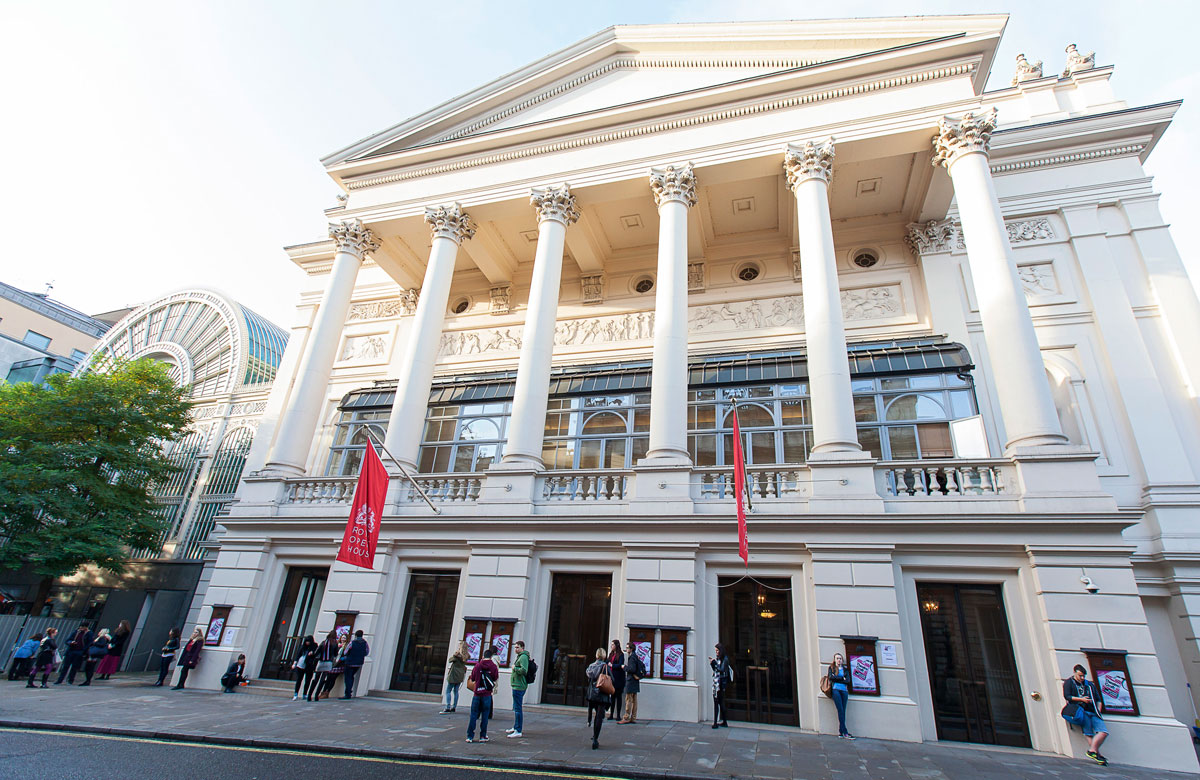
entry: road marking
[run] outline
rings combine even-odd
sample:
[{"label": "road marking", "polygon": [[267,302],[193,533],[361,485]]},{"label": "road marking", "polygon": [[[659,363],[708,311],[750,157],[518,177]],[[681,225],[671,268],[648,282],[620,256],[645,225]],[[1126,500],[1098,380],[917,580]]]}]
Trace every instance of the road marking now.
[{"label": "road marking", "polygon": [[531,769],[492,767],[472,764],[371,756],[357,756],[349,754],[327,752],[319,750],[299,750],[283,748],[239,746],[193,741],[185,739],[178,740],[103,734],[73,731],[61,731],[52,729],[0,727],[0,733],[39,734],[81,738],[207,748],[231,751],[281,754],[301,757],[312,756],[360,761],[494,773],[507,773],[579,780],[626,780],[612,776],[557,772],[547,769]]}]

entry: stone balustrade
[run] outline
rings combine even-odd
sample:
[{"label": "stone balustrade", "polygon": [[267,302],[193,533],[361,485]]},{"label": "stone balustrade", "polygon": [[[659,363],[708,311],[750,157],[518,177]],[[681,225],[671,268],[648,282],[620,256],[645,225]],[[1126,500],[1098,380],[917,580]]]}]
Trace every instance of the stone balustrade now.
[{"label": "stone balustrade", "polygon": [[591,471],[571,470],[546,472],[538,477],[535,495],[545,502],[572,501],[596,502],[625,501],[629,493],[630,472],[614,471]]},{"label": "stone balustrade", "polygon": [[309,505],[351,503],[358,478],[354,476],[286,479],[282,504],[294,504]]},{"label": "stone balustrade", "polygon": [[[751,466],[747,468],[747,490],[752,502],[758,500],[795,500],[807,498],[810,493],[810,477],[808,469],[802,465]],[[732,499],[734,495],[734,476],[731,467],[700,467],[693,470],[693,498],[700,501]]]},{"label": "stone balustrade", "polygon": [[[432,503],[473,503],[478,497],[483,479],[483,474],[457,473],[458,474],[418,475],[414,479]],[[406,481],[400,495],[400,504],[425,504],[411,481]]]},{"label": "stone balustrade", "polygon": [[968,461],[948,460],[909,462],[883,462],[876,466],[877,486],[881,495],[887,498],[928,498],[990,496],[1001,496],[1009,493],[1007,475],[1012,466],[1010,461],[998,459]]}]

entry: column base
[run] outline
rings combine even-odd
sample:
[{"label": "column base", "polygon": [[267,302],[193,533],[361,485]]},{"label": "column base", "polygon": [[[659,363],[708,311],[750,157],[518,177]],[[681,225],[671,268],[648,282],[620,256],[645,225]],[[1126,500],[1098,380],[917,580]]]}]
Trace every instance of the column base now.
[{"label": "column base", "polygon": [[545,466],[541,458],[521,453],[511,453],[504,456],[500,462],[495,463],[488,468],[489,473],[494,472],[525,472],[529,471],[538,472],[546,471]]},{"label": "column base", "polygon": [[1052,513],[1103,512],[1116,512],[1118,508],[1115,499],[1102,488],[1094,461],[1098,454],[1083,446],[1060,444],[1045,446],[1020,446],[1010,448],[1006,453],[1013,461],[1023,511]]},{"label": "column base", "polygon": [[694,507],[691,488],[692,470],[690,462],[659,462],[648,457],[639,462],[633,469],[634,473],[632,496],[634,502],[640,505],[636,510],[657,514],[692,514]]},{"label": "column base", "polygon": [[284,462],[268,462],[261,471],[256,474],[266,477],[290,478],[306,476],[306,471],[303,467],[295,464]]},{"label": "column base", "polygon": [[860,450],[850,451],[816,452],[810,453],[807,464],[809,469],[811,482],[810,512],[838,514],[883,513],[884,507],[875,482],[874,466],[876,462],[871,453]]},{"label": "column base", "polygon": [[665,468],[686,467],[690,469],[693,464],[689,454],[686,450],[664,449],[650,450],[646,456],[637,462],[635,468],[647,467],[652,468]]}]

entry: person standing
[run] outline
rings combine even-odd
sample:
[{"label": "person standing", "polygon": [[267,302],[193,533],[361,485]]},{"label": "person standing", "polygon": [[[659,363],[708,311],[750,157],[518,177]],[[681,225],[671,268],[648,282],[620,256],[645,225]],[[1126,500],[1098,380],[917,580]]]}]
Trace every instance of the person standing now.
[{"label": "person standing", "polygon": [[482,660],[475,665],[469,678],[468,687],[474,692],[467,732],[466,742],[471,743],[475,741],[474,736],[477,719],[480,725],[480,742],[488,742],[487,729],[488,721],[492,714],[493,694],[500,670],[492,660],[495,651],[492,646],[484,650]]},{"label": "person standing", "polygon": [[48,678],[55,665],[55,660],[57,653],[57,643],[55,639],[57,631],[54,627],[47,628],[37,650],[27,684],[26,688],[33,688],[36,677],[38,673],[42,674],[41,688],[48,688]]},{"label": "person standing", "polygon": [[108,648],[111,641],[111,637],[107,628],[101,628],[88,649],[84,667],[85,681],[81,683],[81,687],[90,685],[98,665],[107,655]]},{"label": "person standing", "polygon": [[163,685],[168,674],[172,663],[174,662],[180,643],[179,639],[181,631],[177,628],[170,628],[167,639],[164,645],[160,651],[160,666],[158,679],[153,685],[160,688]]},{"label": "person standing", "polygon": [[327,699],[335,686],[337,680],[345,671],[345,656],[349,641],[349,634],[342,634],[337,640],[335,659],[331,668],[324,676],[320,697]]},{"label": "person standing", "polygon": [[204,630],[197,626],[180,655],[179,664],[179,680],[171,690],[180,690],[184,689],[189,672],[197,666],[204,644]]},{"label": "person standing", "polygon": [[622,718],[624,687],[625,689],[625,666],[626,660],[621,643],[617,638],[611,641],[608,662],[615,692],[612,696],[612,702],[608,719]]},{"label": "person standing", "polygon": [[466,661],[470,653],[464,640],[460,641],[455,653],[451,657],[448,666],[446,681],[445,700],[445,705],[440,714],[451,713],[455,712],[459,697],[459,689],[466,676]]},{"label": "person standing", "polygon": [[608,675],[611,679],[611,673],[606,654],[603,648],[597,648],[595,652],[595,661],[587,667],[585,672],[589,682],[587,694],[588,710],[588,723],[593,727],[592,750],[598,749],[598,739],[607,711],[610,706],[610,695],[601,689],[598,684],[601,674]]},{"label": "person standing", "polygon": [[637,711],[637,698],[640,691],[640,681],[645,674],[645,668],[632,643],[627,646],[628,651],[626,655],[624,697],[625,695],[624,716],[618,723],[623,724],[636,723]]},{"label": "person standing", "polygon": [[1089,748],[1086,752],[1087,756],[1102,766],[1108,764],[1108,760],[1098,751],[1108,735],[1108,730],[1100,715],[1103,710],[1101,698],[1098,696],[1095,684],[1086,679],[1086,669],[1081,665],[1076,664],[1073,669],[1073,675],[1064,681],[1063,694],[1066,704],[1061,712],[1062,717],[1069,722],[1080,726],[1089,743]]},{"label": "person standing", "polygon": [[827,672],[828,679],[832,688],[832,697],[837,709],[839,724],[839,737],[853,740],[857,738],[848,731],[846,724],[846,714],[850,681],[848,669],[841,654],[836,652]]},{"label": "person standing", "polygon": [[64,678],[69,685],[74,685],[74,681],[77,670],[83,665],[86,654],[92,643],[94,636],[87,623],[80,625],[74,634],[67,643],[62,665],[55,685],[63,684]]},{"label": "person standing", "polygon": [[514,717],[514,726],[507,730],[507,737],[512,738],[523,738],[523,701],[528,685],[527,679],[529,668],[530,654],[527,652],[523,641],[516,641],[513,646],[516,654],[511,677],[511,687]]},{"label": "person standing", "polygon": [[338,655],[338,639],[336,631],[331,630],[317,648],[315,655],[316,662],[315,669],[316,676],[306,700],[311,701],[320,701],[326,680],[331,673]]},{"label": "person standing", "polygon": [[131,633],[131,628],[128,620],[121,620],[116,631],[113,635],[108,649],[108,653],[101,662],[97,670],[98,679],[105,680],[110,679],[111,675],[119,670],[125,646]]},{"label": "person standing", "polygon": [[240,654],[237,659],[231,662],[221,679],[221,683],[223,688],[222,693],[230,693],[234,692],[237,686],[246,681],[245,671],[246,657],[244,654]]},{"label": "person standing", "polygon": [[725,698],[728,685],[732,682],[733,676],[732,668],[726,656],[723,644],[718,643],[713,647],[717,656],[708,658],[713,676],[714,720],[712,728],[716,729],[721,726],[728,727],[725,703]]},{"label": "person standing", "polygon": [[15,649],[8,675],[9,682],[24,677],[28,674],[39,646],[43,637],[43,633],[37,632]]},{"label": "person standing", "polygon": [[369,654],[369,646],[364,637],[363,630],[356,630],[354,639],[350,641],[344,652],[345,682],[345,690],[342,699],[350,699],[354,697],[354,691],[357,676]]},{"label": "person standing", "polygon": [[303,641],[292,663],[296,681],[294,692],[293,701],[297,700],[303,695],[306,699],[309,697],[314,678],[314,668],[316,664],[316,653],[318,646],[313,636],[309,635]]}]

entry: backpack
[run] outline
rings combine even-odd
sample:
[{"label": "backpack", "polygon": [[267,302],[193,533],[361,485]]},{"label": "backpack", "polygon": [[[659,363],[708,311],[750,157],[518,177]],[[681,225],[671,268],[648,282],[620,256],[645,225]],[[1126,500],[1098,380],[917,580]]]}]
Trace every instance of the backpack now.
[{"label": "backpack", "polygon": [[530,685],[535,681],[538,669],[538,666],[531,656],[528,662],[528,667],[525,678],[526,685]]},{"label": "backpack", "polygon": [[496,682],[486,669],[480,672],[476,689],[479,690],[490,691],[494,691]]}]

